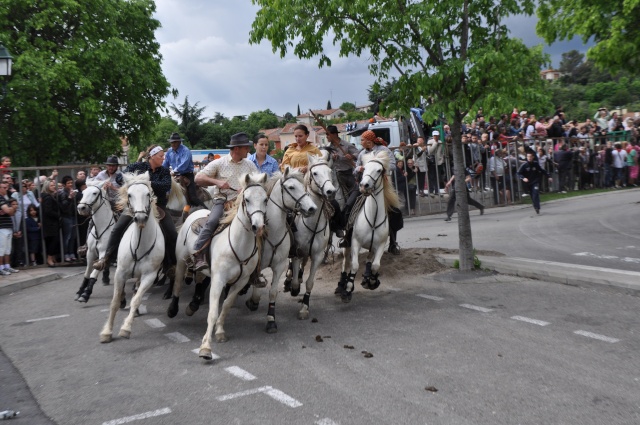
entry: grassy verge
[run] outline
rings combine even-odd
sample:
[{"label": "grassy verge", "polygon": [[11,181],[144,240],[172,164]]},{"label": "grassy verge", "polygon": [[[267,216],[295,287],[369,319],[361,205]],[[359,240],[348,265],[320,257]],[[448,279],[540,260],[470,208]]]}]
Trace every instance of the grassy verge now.
[{"label": "grassy verge", "polygon": [[[590,189],[586,190],[578,190],[565,193],[545,193],[540,195],[541,202],[546,202],[554,200],[594,194],[608,192],[612,191],[612,189]],[[521,203],[526,204],[531,204],[531,197],[525,197],[521,199]],[[616,189],[619,190],[626,190],[634,187],[625,187],[627,188]]]}]

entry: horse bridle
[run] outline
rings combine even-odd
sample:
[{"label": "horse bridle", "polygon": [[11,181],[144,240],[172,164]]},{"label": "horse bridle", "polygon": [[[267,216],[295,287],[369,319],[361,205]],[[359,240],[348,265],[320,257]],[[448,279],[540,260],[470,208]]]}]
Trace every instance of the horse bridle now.
[{"label": "horse bridle", "polygon": [[131,211],[132,215],[134,215],[138,213],[144,213],[148,217],[151,211],[152,203],[151,196],[153,196],[153,193],[148,184],[143,182],[135,182],[128,186],[130,187],[133,186],[137,184],[143,185],[149,188],[150,196],[149,204],[148,205],[145,211],[132,210],[129,200],[127,200],[127,205],[129,210]]},{"label": "horse bridle", "polygon": [[305,191],[298,199],[293,195],[286,186],[285,183],[290,179],[295,179],[290,176],[283,180],[281,184],[281,196],[282,206],[277,204],[270,196],[269,200],[280,209],[285,212],[287,212],[288,208],[285,208],[284,193],[286,192],[295,202],[294,208],[293,208],[292,212],[297,213],[299,212],[301,204],[301,200],[306,196],[311,196]]},{"label": "horse bridle", "polygon": [[320,193],[315,193],[322,197],[325,197],[324,192],[324,186],[332,180],[328,179],[322,184],[322,186],[318,183],[313,174],[311,171],[314,167],[319,166],[326,166],[330,168],[328,163],[325,161],[311,165],[308,169],[308,171],[310,174],[311,179],[315,185],[320,191]]},{"label": "horse bridle", "polygon": [[374,184],[373,189],[372,191],[374,195],[376,195],[380,193],[380,191],[384,189],[383,185],[382,184],[380,188],[376,193],[375,191],[379,181],[384,177],[385,173],[385,167],[384,165],[381,161],[374,159],[367,161],[369,162],[373,162],[377,163],[382,167],[382,171],[378,177],[374,179],[373,180]]},{"label": "horse bridle", "polygon": [[[243,194],[242,205],[241,203],[242,207],[250,223],[253,215],[257,213],[261,213],[263,216],[263,220],[266,226],[267,219],[266,221],[266,212],[262,210],[258,209],[250,213],[248,211],[246,207],[246,201],[244,196]],[[244,191],[252,187],[259,187],[265,190],[264,188],[265,187],[260,184],[256,183],[254,183],[247,185],[244,189]],[[245,230],[250,231],[244,225],[244,223],[243,222],[243,227],[245,227]]]},{"label": "horse bridle", "polygon": [[[86,205],[91,211],[92,216],[99,211],[102,206],[107,203],[104,197],[102,188],[95,186],[93,186],[99,189],[98,195],[94,201],[90,203],[83,202],[79,202],[78,205]],[[95,234],[94,236],[96,240],[99,240],[113,224],[115,224],[113,213],[111,219],[109,223],[102,232],[103,233],[98,234],[98,231],[94,220],[94,228]],[[99,199],[101,202],[94,212],[93,207]]]}]

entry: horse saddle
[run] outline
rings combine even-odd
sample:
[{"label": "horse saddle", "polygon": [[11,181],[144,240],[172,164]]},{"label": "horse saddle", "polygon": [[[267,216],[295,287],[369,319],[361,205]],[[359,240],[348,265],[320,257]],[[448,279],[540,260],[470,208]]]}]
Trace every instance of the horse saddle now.
[{"label": "horse saddle", "polygon": [[[204,227],[206,226],[208,219],[208,215],[197,219],[191,224],[190,230],[196,235],[199,235]],[[225,228],[229,226],[229,224],[219,224],[211,236],[213,237],[222,232]]]},{"label": "horse saddle", "polygon": [[[210,193],[204,188],[200,187],[196,185],[196,193],[199,200],[204,204],[211,201],[212,197]],[[188,186],[192,183],[190,179],[185,176],[181,175],[175,177],[176,181],[186,190]],[[186,192],[186,196],[188,196],[188,192]]]}]

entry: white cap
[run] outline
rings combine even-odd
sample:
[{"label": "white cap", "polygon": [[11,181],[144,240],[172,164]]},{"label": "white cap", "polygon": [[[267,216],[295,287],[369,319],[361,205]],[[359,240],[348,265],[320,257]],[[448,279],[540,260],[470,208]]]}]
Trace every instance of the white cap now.
[{"label": "white cap", "polygon": [[435,130],[432,132],[432,136],[439,136],[440,134],[438,130]]}]

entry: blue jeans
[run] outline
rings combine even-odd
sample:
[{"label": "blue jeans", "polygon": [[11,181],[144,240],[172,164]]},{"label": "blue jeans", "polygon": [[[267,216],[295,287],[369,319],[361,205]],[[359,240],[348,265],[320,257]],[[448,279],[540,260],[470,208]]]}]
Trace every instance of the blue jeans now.
[{"label": "blue jeans", "polygon": [[605,162],[604,167],[604,178],[605,188],[608,188],[612,186],[613,179],[612,170],[612,165],[610,164],[606,164]]},{"label": "blue jeans", "polygon": [[62,229],[63,241],[64,255],[69,256],[73,255],[75,258],[75,238],[74,231],[76,223],[76,217],[62,217]]}]

